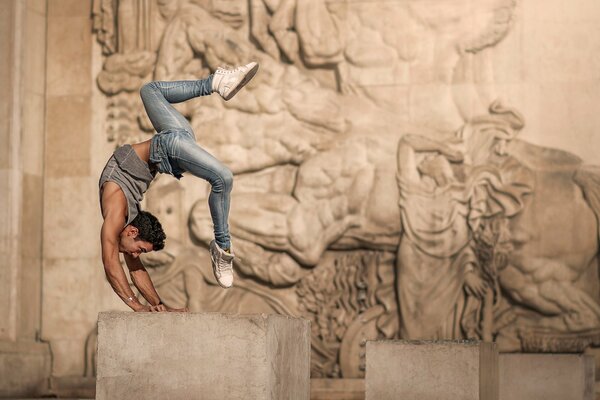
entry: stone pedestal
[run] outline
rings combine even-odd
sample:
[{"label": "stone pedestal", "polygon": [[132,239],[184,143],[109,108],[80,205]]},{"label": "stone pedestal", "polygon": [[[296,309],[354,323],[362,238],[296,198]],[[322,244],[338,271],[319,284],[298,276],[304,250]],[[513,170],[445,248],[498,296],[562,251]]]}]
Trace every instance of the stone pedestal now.
[{"label": "stone pedestal", "polygon": [[501,354],[499,360],[499,370],[500,400],[594,400],[594,383],[595,371],[594,358],[588,355],[564,354]]},{"label": "stone pedestal", "polygon": [[423,400],[498,400],[498,353],[495,344],[475,341],[376,341],[367,343],[366,360],[366,400],[418,399]]},{"label": "stone pedestal", "polygon": [[364,379],[311,379],[311,400],[365,400],[365,384]]},{"label": "stone pedestal", "polygon": [[97,382],[96,400],[203,399],[207,400],[234,399],[279,400],[284,399],[308,400],[310,395],[310,322],[278,315],[239,315],[184,313],[149,313],[113,312],[99,314]]}]

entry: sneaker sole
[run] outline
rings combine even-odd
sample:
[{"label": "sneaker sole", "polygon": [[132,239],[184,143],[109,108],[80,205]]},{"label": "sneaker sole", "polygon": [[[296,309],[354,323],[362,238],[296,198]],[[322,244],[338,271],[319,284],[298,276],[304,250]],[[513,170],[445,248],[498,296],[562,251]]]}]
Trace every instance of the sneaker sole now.
[{"label": "sneaker sole", "polygon": [[212,268],[215,279],[219,286],[226,289],[230,288],[234,285],[228,286],[222,285],[218,278],[216,272],[216,263],[213,256],[209,248],[209,250],[211,260]]},{"label": "sneaker sole", "polygon": [[235,88],[231,90],[228,96],[224,97],[224,100],[227,101],[231,99],[233,97],[254,77],[258,69],[259,65],[257,62],[247,73],[244,77],[238,84]]}]

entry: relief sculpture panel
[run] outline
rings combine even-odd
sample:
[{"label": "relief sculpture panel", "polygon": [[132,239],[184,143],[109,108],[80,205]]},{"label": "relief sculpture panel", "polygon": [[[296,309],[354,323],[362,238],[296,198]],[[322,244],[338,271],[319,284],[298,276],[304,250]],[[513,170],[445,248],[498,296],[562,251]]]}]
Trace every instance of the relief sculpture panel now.
[{"label": "relief sculpture panel", "polygon": [[94,28],[106,59],[96,82],[108,99],[106,140],[119,144],[148,138],[152,133],[137,92],[145,81],[190,79],[205,76],[220,65],[259,60],[260,72],[237,98],[226,104],[214,95],[177,105],[193,126],[200,144],[235,172],[230,221],[238,277],[234,289],[222,290],[213,279],[207,247],[213,233],[204,190],[189,190],[189,186],[205,187],[193,177],[177,181],[161,175],[147,194],[146,207],[161,219],[169,238],[165,249],[144,259],[165,303],[194,311],[273,312],[305,317],[312,322],[312,377],[364,377],[364,342],[375,338],[444,339],[478,338],[497,341],[502,351],[578,351],[600,343],[600,311],[598,259],[600,169],[565,151],[538,146],[518,138],[528,119],[506,101],[495,100],[491,51],[511,32],[517,4],[515,0],[460,1],[242,0],[95,0]]}]

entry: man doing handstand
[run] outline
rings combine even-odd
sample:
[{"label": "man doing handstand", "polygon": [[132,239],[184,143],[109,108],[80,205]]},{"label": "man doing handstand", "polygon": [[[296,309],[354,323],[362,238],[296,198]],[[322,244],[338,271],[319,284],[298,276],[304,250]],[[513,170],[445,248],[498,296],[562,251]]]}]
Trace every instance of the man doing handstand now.
[{"label": "man doing handstand", "polygon": [[[231,171],[215,158],[196,144],[195,136],[189,122],[171,104],[218,92],[226,100],[231,99],[256,73],[259,64],[253,62],[246,65],[231,69],[218,68],[215,73],[202,80],[164,82],[152,82],[143,86],[140,93],[148,116],[157,132],[152,139],[132,145],[127,144],[118,148],[107,162],[99,180],[101,209],[104,220],[101,231],[102,258],[107,278],[117,295],[135,311],[178,311],[165,306],[161,301],[148,274],[139,258],[139,254],[163,249],[166,236],[157,218],[140,208],[140,201],[157,172],[170,174],[180,179],[184,171],[208,181],[211,185],[211,192],[208,199],[210,212],[214,226],[215,239],[210,244],[210,251],[215,277],[221,286],[227,288],[233,285],[233,263],[234,255],[231,246],[228,223],[229,204],[233,177]],[[133,283],[150,305],[146,307],[140,303],[130,287],[119,260],[119,253],[123,253]]]}]

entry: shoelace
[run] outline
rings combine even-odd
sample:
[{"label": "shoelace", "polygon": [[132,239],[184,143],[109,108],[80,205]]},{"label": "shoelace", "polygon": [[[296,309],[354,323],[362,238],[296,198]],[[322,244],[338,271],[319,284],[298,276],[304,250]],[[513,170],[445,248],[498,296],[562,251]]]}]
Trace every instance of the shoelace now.
[{"label": "shoelace", "polygon": [[226,261],[221,257],[220,256],[217,265],[219,271],[221,272],[229,270],[233,269],[232,268],[232,264],[231,264]]},{"label": "shoelace", "polygon": [[224,74],[230,74],[236,72],[237,72],[242,68],[240,67],[233,68],[233,66],[226,65],[225,67],[219,67],[217,68],[217,72],[220,72]]}]

